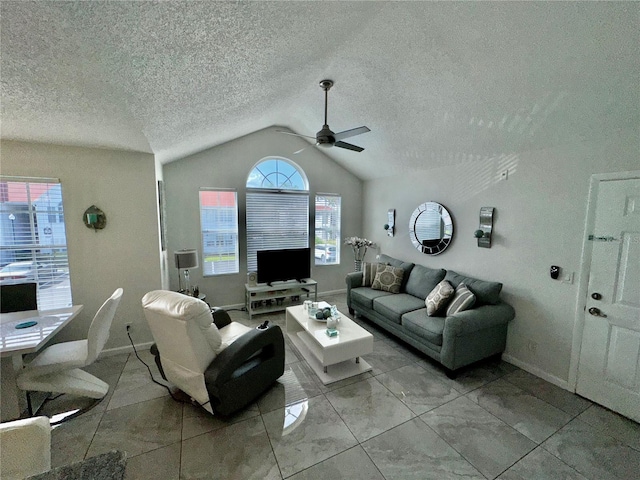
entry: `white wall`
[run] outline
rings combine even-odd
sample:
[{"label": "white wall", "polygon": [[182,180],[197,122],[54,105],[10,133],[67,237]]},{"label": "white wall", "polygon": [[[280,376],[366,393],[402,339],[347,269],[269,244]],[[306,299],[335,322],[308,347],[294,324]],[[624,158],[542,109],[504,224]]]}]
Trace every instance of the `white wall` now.
[{"label": "white wall", "polygon": [[[364,192],[365,235],[380,244],[380,250],[384,253],[431,267],[450,269],[479,278],[504,283],[502,298],[513,305],[516,311],[516,319],[510,324],[506,355],[520,366],[560,385],[567,385],[578,285],[577,277],[571,285],[549,278],[549,266],[558,265],[566,272],[579,272],[590,175],[595,173],[636,170],[640,165],[638,154],[640,147],[636,132],[626,132],[602,145],[585,142],[499,158],[481,160],[366,182]],[[417,205],[429,200],[441,203],[449,209],[454,221],[454,239],[448,250],[438,256],[423,255],[413,248],[408,237],[408,220]],[[479,227],[479,209],[484,206],[495,207],[493,244],[490,249],[478,248],[473,233]],[[387,237],[383,229],[389,208],[396,208],[397,235],[393,238]],[[509,169],[508,181],[500,180],[500,172]],[[374,251],[367,259],[374,259]]]},{"label": "white wall", "polygon": [[[198,190],[203,187],[236,188],[238,193],[240,233],[240,274],[202,278],[202,267],[191,271],[191,285],[198,285],[201,292],[207,295],[207,301],[213,306],[244,304],[244,286],[246,280],[245,191],[247,176],[257,162],[268,156],[278,156],[290,159],[302,168],[308,177],[310,188],[310,205],[314,206],[315,193],[339,193],[342,197],[342,236],[359,235],[362,230],[362,182],[323,154],[319,149],[296,137],[275,132],[278,127],[271,127],[174,162],[164,165],[163,173],[166,187],[170,288],[178,289],[178,277],[173,258],[173,251],[185,248],[197,248],[201,253],[201,246]],[[353,254],[343,247],[341,264],[333,266],[312,266],[312,278],[318,281],[318,292],[346,289],[345,274],[353,269]],[[298,154],[292,153],[306,146],[305,150]],[[313,234],[310,228],[311,239]]]},{"label": "white wall", "polygon": [[[79,317],[56,336],[55,342],[86,337],[90,322],[101,304],[119,287],[124,288],[124,295],[113,323],[107,349],[130,346],[124,326],[125,322],[133,322],[132,336],[137,344],[152,341],[140,303],[145,292],[161,287],[155,167],[153,155],[143,153],[39,144],[10,141],[3,141],[0,145],[2,175],[8,175],[59,178],[62,184],[73,303],[85,305]],[[85,227],[82,219],[84,210],[93,204],[102,209],[108,218],[105,230],[94,231]]]}]

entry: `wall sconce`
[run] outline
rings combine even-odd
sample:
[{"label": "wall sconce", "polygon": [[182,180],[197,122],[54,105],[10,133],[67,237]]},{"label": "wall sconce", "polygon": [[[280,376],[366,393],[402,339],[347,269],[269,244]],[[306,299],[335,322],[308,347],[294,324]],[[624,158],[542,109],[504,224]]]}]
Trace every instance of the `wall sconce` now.
[{"label": "wall sconce", "polygon": [[478,247],[489,248],[491,247],[491,241],[493,222],[494,207],[481,207],[480,212],[479,229],[474,232],[474,236],[478,239]]},{"label": "wall sconce", "polygon": [[96,230],[105,228],[107,222],[106,215],[104,212],[94,205],[93,205],[84,211],[83,217],[83,221],[85,225],[89,228]]},{"label": "wall sconce", "polygon": [[[184,249],[179,251],[174,252],[175,265],[179,272],[179,292],[182,293],[191,294],[190,279],[189,269],[198,268],[199,266],[197,250],[191,249]],[[184,287],[182,282],[184,276]]]},{"label": "wall sconce", "polygon": [[387,235],[391,237],[395,236],[394,235],[395,217],[395,209],[389,209],[388,212],[388,221],[389,222],[384,225],[384,229],[387,231]]}]

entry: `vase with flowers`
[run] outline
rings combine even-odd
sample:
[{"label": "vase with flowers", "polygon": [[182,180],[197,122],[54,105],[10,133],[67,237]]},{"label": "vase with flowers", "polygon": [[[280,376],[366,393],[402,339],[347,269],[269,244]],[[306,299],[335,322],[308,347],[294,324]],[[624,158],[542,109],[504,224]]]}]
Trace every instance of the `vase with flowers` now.
[{"label": "vase with flowers", "polygon": [[351,246],[353,250],[355,258],[355,271],[361,271],[362,267],[362,262],[369,247],[374,245],[374,242],[365,238],[355,237],[347,237],[345,240],[345,244]]}]

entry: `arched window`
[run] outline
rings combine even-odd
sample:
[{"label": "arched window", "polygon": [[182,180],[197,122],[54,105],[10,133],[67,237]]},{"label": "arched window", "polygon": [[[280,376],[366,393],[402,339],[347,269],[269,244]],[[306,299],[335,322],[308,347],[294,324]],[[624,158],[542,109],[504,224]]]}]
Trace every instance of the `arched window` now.
[{"label": "arched window", "polygon": [[249,173],[246,184],[247,191],[246,198],[247,264],[248,271],[257,270],[257,251],[293,248],[305,248],[309,246],[309,189],[307,177],[302,169],[290,160],[278,157],[268,157],[258,162]]}]

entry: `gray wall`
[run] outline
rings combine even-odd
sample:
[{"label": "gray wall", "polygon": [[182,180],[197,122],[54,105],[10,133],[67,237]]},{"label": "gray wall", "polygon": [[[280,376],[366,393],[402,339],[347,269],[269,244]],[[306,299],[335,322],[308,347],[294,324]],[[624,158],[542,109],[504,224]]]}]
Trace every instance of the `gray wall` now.
[{"label": "gray wall", "polygon": [[[487,280],[501,281],[504,285],[503,298],[515,307],[517,314],[509,329],[506,358],[534,373],[565,387],[568,379],[581,257],[590,175],[597,173],[637,170],[640,165],[638,154],[640,150],[637,132],[623,132],[604,145],[578,141],[571,145],[485,159],[366,182],[364,190],[364,235],[379,243],[381,252],[428,266],[449,269]],[[408,221],[415,207],[428,200],[440,202],[449,209],[454,221],[454,239],[448,250],[438,256],[423,255],[413,248],[408,237]],[[482,206],[496,207],[492,249],[478,248],[473,233],[479,227],[479,211]],[[566,284],[549,278],[550,265],[560,265],[564,273],[575,272],[573,284]],[[387,237],[383,228],[389,208],[397,209],[397,234],[394,238]],[[500,172],[509,170],[508,180],[500,180]],[[373,260],[375,251],[367,257]]]},{"label": "gray wall", "polygon": [[[56,336],[55,342],[85,338],[91,321],[102,303],[120,286],[125,290],[113,324],[107,349],[128,348],[129,343],[124,326],[126,322],[133,322],[133,338],[136,343],[147,343],[151,338],[140,302],[145,293],[161,286],[155,167],[153,154],[51,145],[10,141],[3,141],[0,146],[2,157],[1,171],[3,175],[59,178],[62,184],[73,303],[85,305],[81,315]],[[95,231],[86,228],[82,219],[84,210],[93,204],[102,209],[108,217],[105,230]]]},{"label": "gray wall", "polygon": [[[271,127],[174,162],[164,165],[163,172],[166,190],[169,269],[170,284],[172,289],[178,289],[178,275],[173,258],[173,251],[185,248],[195,248],[202,252],[199,212],[199,187],[236,188],[238,193],[240,234],[240,273],[202,278],[202,267],[191,271],[191,285],[197,284],[211,305],[222,306],[244,304],[244,286],[246,282],[245,187],[248,175],[258,161],[270,156],[284,157],[296,163],[306,173],[310,187],[310,205],[314,206],[315,193],[336,193],[342,195],[342,237],[362,234],[362,182],[326,156],[322,151],[299,138],[275,132],[278,127]],[[318,283],[318,292],[345,290],[345,274],[353,269],[353,253],[342,246],[341,265],[312,266],[311,275]],[[313,229],[314,211],[311,207],[310,236],[313,240]],[[305,146],[304,152],[293,154]]]}]

